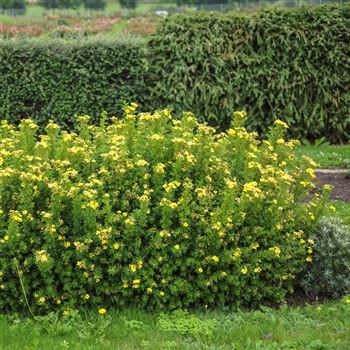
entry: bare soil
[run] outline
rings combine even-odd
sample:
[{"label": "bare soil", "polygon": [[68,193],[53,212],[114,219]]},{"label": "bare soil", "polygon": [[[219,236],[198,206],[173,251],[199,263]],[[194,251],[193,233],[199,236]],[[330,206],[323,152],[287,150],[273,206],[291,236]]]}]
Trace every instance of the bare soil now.
[{"label": "bare soil", "polygon": [[333,200],[338,200],[346,202],[350,202],[350,173],[345,172],[327,171],[323,171],[321,172],[317,172],[315,181],[317,188],[321,190],[322,186],[326,184],[332,185],[333,187],[330,198]]}]

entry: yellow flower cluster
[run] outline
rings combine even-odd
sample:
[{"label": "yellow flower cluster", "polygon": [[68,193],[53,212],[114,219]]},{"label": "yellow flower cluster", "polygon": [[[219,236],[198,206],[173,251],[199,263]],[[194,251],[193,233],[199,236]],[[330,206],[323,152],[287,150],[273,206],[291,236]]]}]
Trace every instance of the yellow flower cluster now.
[{"label": "yellow flower cluster", "polygon": [[[285,132],[288,126],[278,119],[264,140],[242,127],[246,112],[234,112],[230,130],[218,132],[209,126],[198,122],[191,113],[184,113],[180,119],[173,119],[169,110],[137,114],[137,103],[124,107],[124,118],[110,118],[108,125],[90,125],[90,118],[85,115],[77,117],[76,133],[64,131],[56,124],[50,121],[43,135],[38,135],[38,127],[29,119],[23,120],[17,129],[3,120],[0,129],[0,180],[2,204],[0,210],[0,254],[3,262],[0,268],[0,311],[16,304],[22,298],[21,291],[10,287],[14,258],[20,257],[20,272],[34,295],[36,307],[48,310],[57,306],[68,315],[73,312],[72,307],[91,305],[103,316],[108,310],[99,307],[112,301],[119,305],[136,302],[149,306],[188,307],[204,300],[225,302],[235,300],[238,305],[280,296],[293,286],[293,279],[306,263],[312,261],[313,247],[308,234],[320,215],[330,188],[325,186],[324,194],[312,194],[315,163],[310,158],[299,159],[295,154],[296,141],[286,139]],[[276,295],[272,296],[271,291],[271,285],[276,287]],[[311,200],[305,204],[304,199],[310,194]]]}]

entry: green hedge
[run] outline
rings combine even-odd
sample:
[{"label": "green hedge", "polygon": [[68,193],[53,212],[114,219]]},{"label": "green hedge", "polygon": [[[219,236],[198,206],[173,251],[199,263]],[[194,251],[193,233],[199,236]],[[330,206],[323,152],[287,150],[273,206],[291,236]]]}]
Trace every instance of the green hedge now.
[{"label": "green hedge", "polygon": [[89,113],[95,118],[104,110],[112,114],[119,114],[123,100],[138,102],[145,110],[172,106],[176,113],[185,110],[191,110],[203,120],[222,130],[228,127],[232,110],[245,109],[249,113],[248,128],[264,133],[275,117],[283,118],[290,126],[291,135],[300,138],[316,139],[325,136],[329,141],[337,142],[349,139],[350,132],[350,5],[287,10],[268,10],[249,16],[233,14],[207,13],[174,15],[166,18],[149,41],[91,38],[63,40],[0,40],[0,73],[2,85],[0,91],[0,116],[15,122],[24,117],[30,116],[43,126],[48,119],[59,120],[61,125],[70,126],[75,113]]},{"label": "green hedge", "polygon": [[123,101],[143,102],[138,98],[143,95],[143,73],[147,64],[145,60],[144,45],[141,41],[128,39],[118,40],[101,37],[92,37],[78,39],[30,40],[17,39],[0,41],[0,74],[1,78],[0,101],[0,114],[2,118],[17,123],[21,118],[31,117],[41,125],[45,125],[50,118],[57,121],[64,126],[70,128],[75,114],[91,113],[96,118],[103,110],[113,114],[120,112]]},{"label": "green hedge", "polygon": [[149,44],[150,69],[149,74],[151,90],[150,98],[164,106],[172,105],[175,110],[189,109],[214,125],[225,129],[229,122],[232,110],[246,109],[250,117],[248,124],[250,128],[265,132],[275,117],[280,117],[290,124],[293,136],[312,139],[324,136],[333,141],[339,141],[350,136],[350,6],[326,6],[312,9],[304,8],[293,10],[267,10],[249,17],[226,14],[210,13],[190,15],[180,15],[169,17],[160,28]]}]

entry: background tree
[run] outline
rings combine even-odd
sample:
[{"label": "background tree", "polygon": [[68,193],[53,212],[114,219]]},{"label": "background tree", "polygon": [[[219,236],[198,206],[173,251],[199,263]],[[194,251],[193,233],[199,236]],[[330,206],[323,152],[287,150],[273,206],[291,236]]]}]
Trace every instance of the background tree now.
[{"label": "background tree", "polygon": [[176,0],[176,3],[178,7],[189,6],[194,5],[196,2],[196,0]]},{"label": "background tree", "polygon": [[84,7],[87,9],[98,11],[99,10],[104,10],[106,6],[106,0],[83,0]]},{"label": "background tree", "polygon": [[25,13],[26,9],[26,5],[25,0],[0,0],[0,14],[5,13],[9,15],[14,15],[14,16],[18,15],[22,15]]},{"label": "background tree", "polygon": [[137,5],[137,0],[119,0],[119,2],[122,8],[131,9],[135,9]]},{"label": "background tree", "polygon": [[41,0],[40,3],[40,5],[49,10],[52,9],[56,9],[60,8],[60,0]]},{"label": "background tree", "polygon": [[79,8],[82,4],[82,0],[58,0],[60,5],[60,8],[71,9],[75,9]]}]

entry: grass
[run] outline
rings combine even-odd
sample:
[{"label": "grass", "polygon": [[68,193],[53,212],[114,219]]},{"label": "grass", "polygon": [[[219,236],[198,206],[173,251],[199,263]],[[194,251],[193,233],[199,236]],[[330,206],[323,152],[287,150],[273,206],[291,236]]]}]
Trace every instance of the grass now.
[{"label": "grass", "polygon": [[131,309],[123,311],[110,311],[105,316],[89,313],[82,316],[76,314],[72,317],[59,317],[55,313],[35,320],[12,317],[0,316],[0,346],[1,350],[32,349],[83,349],[150,349],[154,350],[177,349],[231,349],[262,349],[266,350],[279,349],[331,349],[344,350],[350,348],[350,304],[339,301],[326,304],[308,305],[301,307],[283,307],[278,310],[266,308],[259,311],[230,313],[226,312],[186,313],[181,311],[170,314],[148,313]]},{"label": "grass", "polygon": [[298,150],[298,155],[306,155],[310,157],[317,162],[320,166],[320,168],[345,168],[350,167],[350,145],[343,145],[339,146],[331,145],[306,145],[304,146],[300,146]]},{"label": "grass", "polygon": [[336,213],[330,212],[329,215],[336,216],[340,217],[346,224],[350,225],[350,203],[348,203],[340,201],[331,201],[330,205],[331,203],[336,209]]},{"label": "grass", "polygon": [[112,29],[107,33],[113,35],[122,33],[124,29],[126,29],[128,25],[128,21],[123,19],[123,20],[120,21],[113,25]]}]

